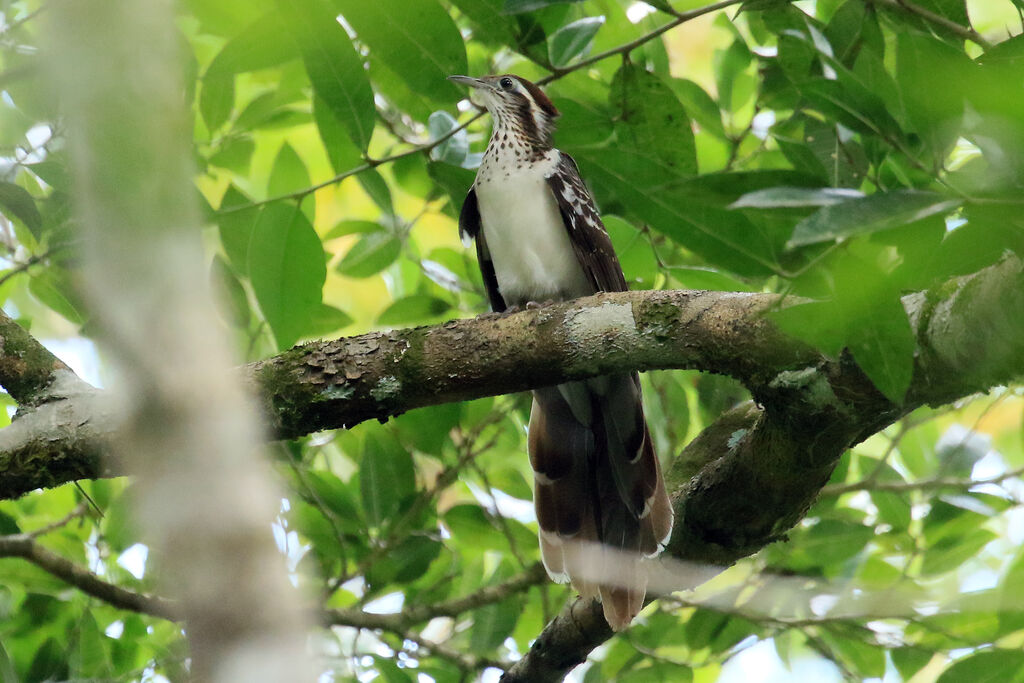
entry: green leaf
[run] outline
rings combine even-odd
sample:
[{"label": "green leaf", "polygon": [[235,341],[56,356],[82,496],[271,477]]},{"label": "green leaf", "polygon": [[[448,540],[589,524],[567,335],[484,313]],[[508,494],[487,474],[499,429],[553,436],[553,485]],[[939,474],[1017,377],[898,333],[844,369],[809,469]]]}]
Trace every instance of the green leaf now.
[{"label": "green leaf", "polygon": [[23,188],[10,182],[0,182],[0,209],[9,216],[17,218],[38,238],[42,223],[42,218],[33,198],[29,192]]},{"label": "green leaf", "polygon": [[463,74],[467,71],[465,46],[461,35],[453,20],[436,0],[335,0],[335,5],[362,41],[369,47],[371,58],[382,61],[414,91],[440,103],[455,101],[461,97],[461,90],[447,79],[448,75]]},{"label": "green leaf", "polygon": [[70,658],[78,673],[97,678],[104,677],[110,673],[108,639],[100,632],[94,616],[89,612],[84,612],[76,624],[77,636],[76,647]]},{"label": "green leaf", "polygon": [[355,176],[360,185],[375,204],[386,214],[393,215],[394,211],[390,189],[387,183],[378,171],[372,167],[361,172]]},{"label": "green leaf", "polygon": [[874,93],[861,84],[846,72],[836,68],[836,72],[844,74],[843,80],[833,80],[822,77],[812,78],[798,84],[799,91],[811,104],[828,118],[858,132],[863,133],[871,137],[898,138],[902,137],[902,132],[898,124],[887,109],[885,103]]},{"label": "green leaf", "polygon": [[372,431],[366,438],[359,474],[359,481],[363,508],[369,522],[375,526],[381,526],[395,514],[403,500],[415,492],[415,477],[412,456],[390,435]]},{"label": "green leaf", "polygon": [[217,130],[228,118],[233,108],[235,93],[234,76],[239,73],[268,68],[297,58],[299,54],[293,42],[282,36],[281,28],[281,15],[272,10],[248,25],[224,45],[210,63],[203,77],[203,86],[200,92],[200,111],[209,131]]},{"label": "green leaf", "polygon": [[669,85],[687,112],[703,130],[723,140],[728,139],[723,126],[721,112],[718,106],[708,93],[699,85],[691,80],[672,78],[667,81]]},{"label": "green leaf", "polygon": [[505,0],[504,9],[504,14],[517,14],[530,12],[558,4],[579,2],[582,0]]},{"label": "green leaf", "polygon": [[268,182],[267,194],[271,196],[284,195],[307,189],[310,185],[310,178],[306,166],[294,149],[288,142],[283,142],[274,161]]},{"label": "green leaf", "polygon": [[306,478],[314,495],[314,504],[325,506],[337,516],[337,522],[350,531],[358,533],[360,529],[358,507],[353,495],[348,488],[337,476],[330,472],[319,470],[314,470],[306,473]]},{"label": "green leaf", "polygon": [[957,661],[939,676],[936,683],[1022,683],[1024,679],[1024,652],[1013,650],[1001,650],[999,651],[980,651]]},{"label": "green leaf", "polygon": [[835,571],[838,565],[860,553],[864,547],[875,535],[872,528],[859,524],[842,520],[830,519],[823,519],[812,527],[794,532],[791,541],[791,548],[786,555],[785,566],[796,571],[831,568]]},{"label": "green leaf", "polygon": [[344,220],[336,224],[324,237],[324,241],[330,240],[349,235],[356,234],[365,234],[374,232],[378,232],[384,229],[382,225],[373,221],[355,220]]},{"label": "green leaf", "polygon": [[334,171],[339,174],[346,172],[363,163],[362,152],[353,142],[347,128],[324,99],[314,95],[313,100],[313,113],[318,132]]},{"label": "green leaf", "polygon": [[419,451],[435,455],[440,455],[445,444],[450,443],[450,431],[460,423],[463,412],[461,403],[448,403],[409,411],[392,419],[391,423],[395,426],[402,441]]},{"label": "green leaf", "polygon": [[[280,148],[274,161],[268,182],[267,195],[271,197],[287,196],[294,193],[308,190],[311,184],[310,178],[305,164],[289,143],[285,141]],[[315,194],[304,196],[300,201],[303,212],[312,224],[315,218]]]},{"label": "green leaf", "polygon": [[309,331],[309,320],[320,310],[323,284],[326,278],[326,268],[323,249],[318,236],[305,215],[296,206],[283,202],[274,202],[263,207],[254,226],[248,252],[248,272],[259,307],[273,332],[279,348],[288,348]]},{"label": "green leaf", "polygon": [[224,194],[220,204],[220,210],[243,206],[247,208],[216,215],[220,240],[229,261],[236,271],[244,276],[248,274],[248,253],[254,225],[259,214],[259,208],[251,206],[252,200],[231,184]]},{"label": "green leaf", "polygon": [[745,194],[728,207],[732,209],[745,208],[771,208],[816,207],[829,206],[864,197],[863,193],[856,190],[840,188],[811,188],[789,187],[775,187]]},{"label": "green leaf", "polygon": [[30,276],[29,291],[48,307],[76,325],[82,325],[85,321],[85,317],[80,309],[80,304],[76,297],[76,290],[72,287],[67,272],[55,267],[51,267],[41,271],[33,271]]},{"label": "green leaf", "polygon": [[336,12],[323,0],[297,0],[291,3],[278,0],[285,19],[282,23],[292,34],[300,48],[304,64],[316,96],[324,102],[344,128],[359,150],[365,150],[369,144],[376,118],[373,94],[361,57],[356,51],[345,31],[336,19]]},{"label": "green leaf", "polygon": [[930,576],[947,572],[955,569],[978,554],[984,546],[998,537],[995,533],[986,529],[976,529],[971,534],[961,537],[951,537],[945,538],[927,549],[924,555],[921,571],[922,576]]},{"label": "green leaf", "polygon": [[484,653],[492,651],[504,642],[514,629],[520,612],[518,601],[511,599],[503,602],[494,604],[472,611],[473,626],[470,635],[470,651],[477,653]]},{"label": "green leaf", "polygon": [[896,65],[896,78],[907,119],[912,127],[928,145],[936,161],[941,163],[958,137],[964,112],[965,87],[950,87],[950,83],[970,83],[977,80],[976,67],[962,51],[930,36],[910,31],[904,31],[897,34]]},{"label": "green leaf", "polygon": [[459,210],[475,178],[475,171],[439,162],[428,162],[427,171],[430,178],[454,199],[455,210]]},{"label": "green leaf", "polygon": [[422,577],[427,571],[430,565],[440,554],[443,547],[439,541],[422,534],[413,534],[404,539],[383,558],[374,563],[367,573],[367,579],[372,587],[376,588],[391,583],[410,583]]},{"label": "green leaf", "polygon": [[236,74],[264,69],[276,66],[299,57],[299,52],[294,42],[281,32],[282,15],[273,9],[249,24],[227,42],[215,56],[208,66],[204,76],[204,81],[212,77],[217,78],[232,77]]},{"label": "green leaf", "polygon": [[769,274],[777,267],[774,262],[774,247],[767,237],[742,214],[699,203],[693,196],[662,185],[665,177],[657,165],[635,149],[610,147],[602,150],[578,150],[576,155],[586,178],[602,185],[616,195],[636,217],[713,264],[729,269],[738,274],[752,276]]},{"label": "green leaf", "polygon": [[472,21],[474,38],[491,43],[502,45],[515,43],[518,26],[514,18],[504,13],[504,0],[450,0],[452,4]]},{"label": "green leaf", "polygon": [[902,226],[934,215],[949,213],[960,204],[960,200],[933,193],[910,190],[901,190],[887,193],[878,193],[864,197],[824,206],[818,211],[796,225],[786,247],[794,248]]},{"label": "green leaf", "polygon": [[[459,166],[463,165],[469,151],[468,134],[464,128],[448,138],[431,150],[430,155],[431,160]],[[428,128],[431,140],[437,140],[457,129],[459,125],[458,121],[450,114],[444,111],[435,111],[428,118]]]},{"label": "green leaf", "polygon": [[609,95],[610,106],[621,109],[621,123],[615,127],[622,144],[632,149],[649,151],[667,176],[664,180],[697,174],[696,150],[689,117],[671,89],[657,76],[631,64],[624,64],[615,75]]},{"label": "green leaf", "polygon": [[[887,398],[897,404],[901,404],[912,379],[916,346],[916,339],[898,293],[893,291],[880,291],[872,308],[870,317],[856,322],[850,331],[847,344],[856,362],[875,385]],[[839,305],[844,306],[842,297],[849,294],[859,297],[859,293],[841,291],[836,294]]]},{"label": "green leaf", "polygon": [[65,647],[52,637],[47,639],[36,651],[29,668],[23,679],[24,683],[41,683],[45,681],[56,681],[65,680],[68,676],[68,664],[66,656]]},{"label": "green leaf", "polygon": [[255,147],[254,141],[248,137],[236,137],[232,136],[223,140],[208,160],[210,164],[233,171],[240,175],[247,175],[249,171],[249,166]]},{"label": "green leaf", "polygon": [[445,513],[444,522],[460,546],[477,550],[496,549],[502,546],[497,537],[500,534],[488,520],[482,509],[478,505],[468,504],[461,504],[454,506]]},{"label": "green leaf", "polygon": [[581,55],[588,50],[598,31],[605,22],[605,16],[598,16],[594,17],[588,17],[575,21],[560,28],[549,38],[548,47],[550,63],[556,67],[563,67],[567,65],[576,57]]},{"label": "green leaf", "polygon": [[210,75],[204,80],[202,89],[200,93],[200,112],[207,127],[211,131],[216,131],[227,121],[233,108],[235,96],[234,81],[233,76],[221,75]]},{"label": "green leaf", "polygon": [[574,148],[602,145],[614,134],[612,110],[604,102],[598,103],[577,100],[567,97],[557,97],[558,105],[562,115],[555,133],[555,138],[559,147],[570,150]]},{"label": "green leaf", "polygon": [[364,278],[371,277],[390,265],[397,259],[401,251],[401,241],[386,231],[379,231],[364,235],[345,255],[337,267],[338,272],[349,277],[358,278]]},{"label": "green leaf", "polygon": [[241,283],[224,260],[219,255],[214,258],[211,264],[210,277],[211,283],[216,295],[215,301],[222,316],[229,324],[244,328],[248,325],[251,315],[247,296]]},{"label": "green leaf", "polygon": [[900,647],[889,650],[890,655],[897,670],[904,680],[909,680],[919,671],[931,661],[934,656],[934,652],[922,648],[912,647]]},{"label": "green leaf", "polygon": [[316,337],[322,337],[335,333],[342,328],[349,326],[354,322],[351,316],[341,310],[326,304],[321,304],[309,322],[307,336]]},{"label": "green leaf", "polygon": [[374,656],[376,672],[380,675],[374,680],[381,680],[385,683],[413,683],[413,678],[407,671],[399,668],[395,661],[378,656]]},{"label": "green leaf", "polygon": [[659,266],[652,245],[640,230],[626,220],[614,215],[603,216],[603,222],[613,244],[621,266],[631,287],[643,289],[653,287],[659,272]]},{"label": "green leaf", "polygon": [[396,326],[424,324],[439,316],[443,315],[451,309],[451,305],[446,301],[433,296],[422,294],[414,294],[394,301],[385,311],[381,313],[376,322],[380,326]]}]

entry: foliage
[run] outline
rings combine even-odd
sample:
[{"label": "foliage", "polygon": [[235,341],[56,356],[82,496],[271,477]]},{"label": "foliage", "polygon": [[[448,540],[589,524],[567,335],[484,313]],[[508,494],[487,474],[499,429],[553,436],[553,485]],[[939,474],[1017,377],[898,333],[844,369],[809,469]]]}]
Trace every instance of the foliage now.
[{"label": "foliage", "polygon": [[[1015,95],[1024,79],[1024,45],[1014,1],[992,2],[972,28],[965,1],[753,0],[690,22],[691,0],[642,4],[625,0],[296,0],[184,0],[179,8],[185,94],[193,106],[198,195],[207,213],[210,274],[222,287],[224,323],[245,359],[263,358],[303,340],[483,313],[487,301],[471,253],[458,243],[455,220],[488,131],[445,75],[512,72],[543,82],[563,116],[556,143],[575,157],[594,192],[632,287],[787,292],[811,300],[774,314],[783,329],[833,355],[847,351],[881,392],[898,404],[910,388],[916,342],[899,297],[981,269],[1024,245],[1024,99]],[[1020,680],[1024,563],[1017,551],[1023,456],[1020,396],[1006,389],[956,406],[921,409],[848,453],[808,516],[787,538],[716,579],[715,590],[661,601],[591,661],[584,680],[712,680],[754,642],[771,642],[786,667],[812,657],[828,659],[849,679]],[[318,641],[323,667],[339,680],[456,680],[518,657],[571,592],[540,578],[524,434],[529,398],[510,396],[412,411],[384,425],[372,424],[275,446],[277,468],[289,491],[273,530],[305,594],[337,613]],[[6,2],[0,52],[0,222],[5,268],[0,281],[3,306],[41,337],[89,339],[90,314],[76,285],[75,234],[58,95],[41,91],[35,77],[46,4]],[[182,680],[186,654],[180,629],[165,620],[115,609],[17,558],[0,558],[0,680],[29,682],[61,679]],[[75,513],[38,541],[110,582],[140,593],[156,590],[157,557],[140,577],[140,537],[129,517],[130,480],[84,482],[0,503],[0,534],[28,533]],[[729,380],[679,372],[646,376],[648,410],[659,452],[668,458],[745,393]],[[846,590],[897,596],[837,615],[793,588],[769,610],[715,597],[776,575],[809,577]],[[417,615],[378,630],[359,619],[364,610]],[[451,614],[439,609],[461,596],[478,596]]]}]

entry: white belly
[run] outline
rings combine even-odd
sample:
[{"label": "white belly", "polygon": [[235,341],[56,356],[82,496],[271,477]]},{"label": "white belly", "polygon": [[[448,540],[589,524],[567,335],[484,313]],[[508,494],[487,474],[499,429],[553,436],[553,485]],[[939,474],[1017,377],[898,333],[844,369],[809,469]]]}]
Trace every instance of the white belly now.
[{"label": "white belly", "polygon": [[507,305],[521,305],[529,301],[564,300],[592,294],[594,290],[577,259],[554,197],[542,174],[535,167],[517,171],[506,168],[488,178],[479,180],[476,189],[483,231],[493,262],[500,292]]}]

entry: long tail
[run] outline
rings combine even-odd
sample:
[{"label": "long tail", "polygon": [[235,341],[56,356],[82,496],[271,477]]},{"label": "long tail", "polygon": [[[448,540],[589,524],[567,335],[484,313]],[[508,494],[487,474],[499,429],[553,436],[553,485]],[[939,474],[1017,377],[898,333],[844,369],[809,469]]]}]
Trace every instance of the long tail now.
[{"label": "long tail", "polygon": [[[529,429],[529,454],[535,474],[535,507],[539,523],[542,557],[549,575],[558,582],[571,581],[582,597],[601,597],[605,618],[615,631],[625,629],[643,606],[647,582],[641,561],[659,553],[672,531],[672,513],[659,466],[644,418],[638,376],[634,374],[602,377],[535,390]],[[603,562],[599,551],[595,567],[594,547],[609,549]]]}]

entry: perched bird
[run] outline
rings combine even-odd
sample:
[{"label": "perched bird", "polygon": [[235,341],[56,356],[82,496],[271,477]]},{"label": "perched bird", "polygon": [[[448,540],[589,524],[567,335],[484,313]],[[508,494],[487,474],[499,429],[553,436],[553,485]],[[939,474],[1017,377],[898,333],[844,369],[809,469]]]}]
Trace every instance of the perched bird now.
[{"label": "perched bird", "polygon": [[[598,377],[534,390],[527,447],[534,472],[534,497],[543,561],[550,576],[561,583],[569,579],[584,598],[600,597],[606,619],[615,630],[625,629],[642,607],[647,583],[640,561],[659,552],[672,530],[672,512],[644,416],[638,375],[634,373]],[[480,77],[450,76],[451,80],[474,88],[493,119],[493,129],[482,162],[460,213],[459,228],[464,241],[475,239],[479,264],[492,308],[497,312],[535,302],[572,299],[602,291],[625,291],[628,287],[609,237],[573,158],[553,147],[553,134],[559,111],[537,85],[514,75]]]}]

